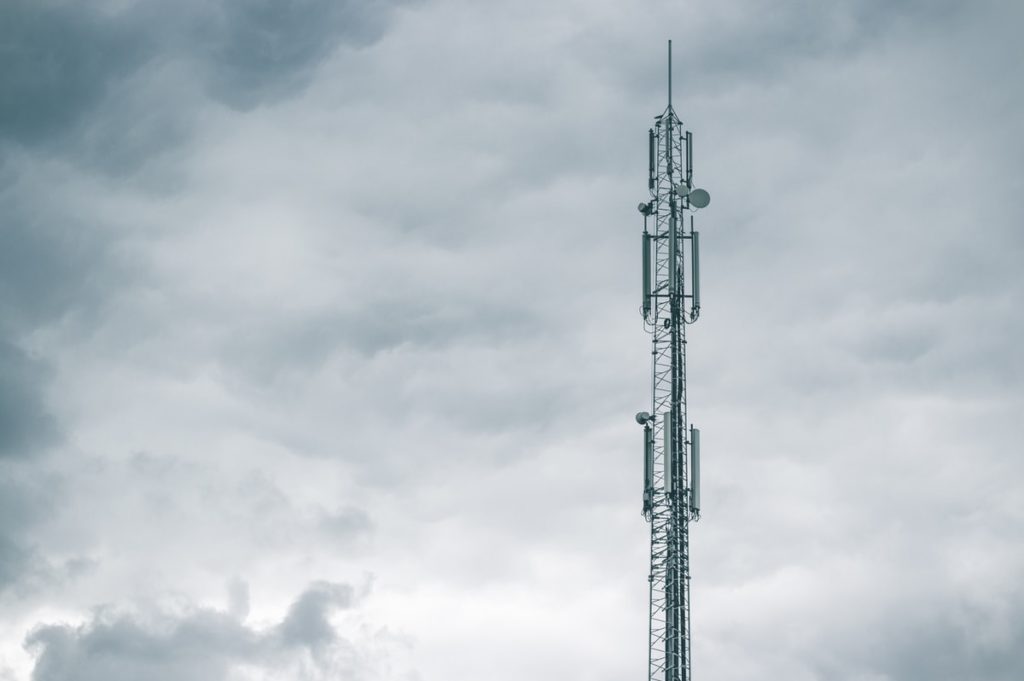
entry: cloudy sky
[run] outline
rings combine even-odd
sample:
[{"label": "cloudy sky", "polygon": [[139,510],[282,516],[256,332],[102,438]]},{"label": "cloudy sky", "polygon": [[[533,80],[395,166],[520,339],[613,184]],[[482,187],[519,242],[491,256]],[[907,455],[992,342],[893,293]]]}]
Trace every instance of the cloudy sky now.
[{"label": "cloudy sky", "polygon": [[646,667],[647,528],[641,517],[641,437],[631,415],[648,404],[649,350],[639,315],[639,202],[646,194],[646,128],[665,105],[665,39],[674,38],[676,108],[695,136],[696,179],[714,198],[701,216],[703,313],[689,340],[691,417],[703,430],[704,518],[692,531],[695,679],[1019,681],[1024,675],[1024,160],[1023,8],[1018,2],[466,0],[0,0],[0,679],[7,681],[335,680],[494,681],[643,678]]}]

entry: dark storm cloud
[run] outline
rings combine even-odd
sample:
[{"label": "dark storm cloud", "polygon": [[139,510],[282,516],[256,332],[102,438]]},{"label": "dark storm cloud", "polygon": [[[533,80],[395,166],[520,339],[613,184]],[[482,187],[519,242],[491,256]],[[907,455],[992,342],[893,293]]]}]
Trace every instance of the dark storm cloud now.
[{"label": "dark storm cloud", "polygon": [[347,585],[320,582],[312,586],[293,603],[277,632],[282,642],[287,646],[299,645],[315,649],[334,642],[337,637],[327,617],[331,610],[338,608],[343,609],[351,607],[353,599],[353,589]]},{"label": "dark storm cloud", "polygon": [[[145,0],[120,11],[106,11],[83,3],[13,0],[0,6],[0,56],[5,67],[0,72],[0,141],[74,152],[102,166],[138,165],[145,157],[181,140],[198,103],[189,83],[198,81],[207,95],[238,110],[296,93],[308,82],[314,67],[340,44],[359,48],[381,37],[390,3],[320,0],[305,0],[281,3],[274,0],[164,3]],[[185,69],[186,76],[157,90],[145,81],[164,78],[161,69],[176,65]]]},{"label": "dark storm cloud", "polygon": [[48,411],[43,394],[46,373],[40,364],[31,360],[20,349],[0,339],[0,459],[27,457],[37,453],[39,448],[54,441],[57,434],[56,421]]},{"label": "dark storm cloud", "polygon": [[33,529],[44,520],[54,507],[59,486],[56,480],[17,469],[11,463],[0,460],[0,594],[13,587],[34,587],[56,575],[52,568],[38,552],[33,541]]},{"label": "dark storm cloud", "polygon": [[209,68],[209,93],[236,108],[249,108],[267,99],[286,95],[307,82],[310,70],[337,45],[364,46],[379,38],[384,28],[384,15],[388,3],[353,0],[300,0],[296,2],[281,2],[274,0],[225,0],[209,14],[211,21],[195,27],[197,54],[205,55]]},{"label": "dark storm cloud", "polygon": [[31,543],[31,529],[51,501],[36,477],[22,468],[44,454],[47,448],[59,442],[62,435],[58,422],[47,404],[46,393],[51,377],[50,368],[45,361],[31,356],[14,341],[33,328],[34,323],[64,307],[66,292],[59,292],[60,266],[47,267],[54,263],[35,235],[21,229],[17,222],[8,222],[0,228],[0,332],[3,336],[0,340],[0,591],[46,569]]},{"label": "dark storm cloud", "polygon": [[64,208],[46,199],[47,189],[33,188],[18,180],[0,191],[0,209],[5,217],[0,229],[0,333],[4,338],[0,343],[0,458],[37,455],[43,447],[60,439],[60,425],[48,406],[46,395],[52,372],[46,357],[26,350],[25,338],[35,330],[70,316],[84,322],[98,313],[114,286],[125,279],[126,272],[109,253],[110,241],[102,229],[90,229],[80,217],[64,213]]},{"label": "dark storm cloud", "polygon": [[0,75],[0,88],[5,93],[0,105],[0,137],[27,144],[39,142],[72,126],[104,97],[113,84],[139,66],[140,61],[146,58],[145,40],[124,22],[109,19],[79,2],[58,4],[29,0],[10,0],[0,5],[0,55],[3,65]]},{"label": "dark storm cloud", "polygon": [[68,313],[93,312],[115,285],[127,276],[126,269],[110,254],[111,240],[105,229],[46,200],[46,189],[18,183],[0,192],[0,207],[5,217],[0,229],[0,326],[9,335],[52,321]]},{"label": "dark storm cloud", "polygon": [[80,625],[44,625],[37,628],[27,637],[26,646],[38,655],[32,681],[124,681],[142,679],[153,681],[178,681],[184,679],[225,680],[238,666],[271,671],[285,667],[305,651],[312,656],[314,666],[322,672],[348,673],[344,678],[361,678],[357,665],[341,663],[331,654],[340,651],[344,657],[352,646],[335,631],[328,619],[334,612],[353,606],[353,591],[348,585],[320,582],[313,584],[294,602],[281,622],[264,630],[248,626],[233,614],[202,608],[179,614],[156,611],[131,614],[100,608],[87,623]]},{"label": "dark storm cloud", "polygon": [[18,579],[25,569],[31,557],[31,553],[22,542],[20,535],[31,519],[33,500],[25,497],[23,490],[6,479],[0,477],[0,531],[0,591]]}]

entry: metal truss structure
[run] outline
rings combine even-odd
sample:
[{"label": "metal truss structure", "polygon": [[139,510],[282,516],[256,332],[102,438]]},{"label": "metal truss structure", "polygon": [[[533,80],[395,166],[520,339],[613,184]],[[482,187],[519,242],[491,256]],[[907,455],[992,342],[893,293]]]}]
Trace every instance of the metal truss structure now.
[{"label": "metal truss structure", "polygon": [[700,313],[698,233],[693,229],[693,211],[709,204],[709,194],[693,187],[692,136],[683,126],[671,103],[671,40],[669,44],[669,106],[655,120],[655,126],[649,130],[649,201],[638,206],[644,217],[643,248],[643,301],[641,311],[652,342],[652,411],[637,413],[637,421],[644,426],[644,477],[643,514],[650,524],[650,567],[649,681],[691,681],[689,526],[700,516],[699,457],[699,430],[690,427],[687,414],[686,327],[696,321]]}]

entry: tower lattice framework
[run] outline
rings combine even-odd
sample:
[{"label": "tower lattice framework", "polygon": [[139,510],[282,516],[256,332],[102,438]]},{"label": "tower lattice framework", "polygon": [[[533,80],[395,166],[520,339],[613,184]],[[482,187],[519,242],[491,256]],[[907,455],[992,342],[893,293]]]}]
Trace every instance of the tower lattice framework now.
[{"label": "tower lattice framework", "polygon": [[687,410],[686,354],[686,327],[697,320],[700,310],[698,269],[699,265],[698,235],[693,228],[693,211],[708,204],[708,194],[693,187],[692,134],[685,130],[671,103],[671,41],[669,45],[669,103],[649,131],[649,202],[639,205],[644,218],[643,251],[644,294],[642,308],[644,323],[651,336],[652,376],[651,412],[636,415],[644,427],[644,481],[643,514],[650,524],[649,681],[691,681],[690,570],[689,527],[700,516],[699,463],[699,430],[690,427]]}]

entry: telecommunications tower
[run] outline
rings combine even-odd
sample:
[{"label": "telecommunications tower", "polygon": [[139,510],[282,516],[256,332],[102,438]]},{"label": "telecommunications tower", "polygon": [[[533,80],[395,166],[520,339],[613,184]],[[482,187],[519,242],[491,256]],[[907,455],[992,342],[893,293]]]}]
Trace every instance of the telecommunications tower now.
[{"label": "telecommunications tower", "polygon": [[668,107],[657,117],[648,137],[650,199],[637,207],[644,218],[642,241],[643,294],[641,312],[652,342],[652,411],[637,413],[636,420],[644,429],[644,470],[643,515],[650,524],[649,621],[648,681],[691,681],[689,524],[700,517],[700,432],[688,423],[686,379],[686,325],[696,322],[700,311],[698,232],[694,231],[693,212],[710,204],[709,192],[693,187],[692,134],[684,128],[672,105],[672,60],[670,40],[668,46]]}]

